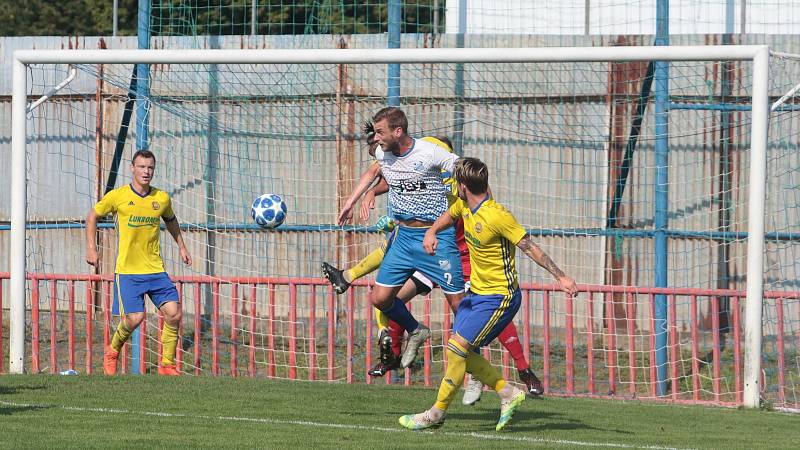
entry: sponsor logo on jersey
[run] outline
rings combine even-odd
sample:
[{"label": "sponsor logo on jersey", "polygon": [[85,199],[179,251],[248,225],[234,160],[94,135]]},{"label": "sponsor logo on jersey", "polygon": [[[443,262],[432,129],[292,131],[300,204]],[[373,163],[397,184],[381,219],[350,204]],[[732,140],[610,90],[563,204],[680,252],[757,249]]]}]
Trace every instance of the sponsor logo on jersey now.
[{"label": "sponsor logo on jersey", "polygon": [[159,227],[160,217],[138,216],[130,216],[128,222],[128,227],[134,228],[143,227]]},{"label": "sponsor logo on jersey", "polygon": [[403,193],[417,191],[423,191],[427,189],[426,183],[422,180],[404,179],[406,180],[400,180],[396,182],[390,183],[390,187],[396,190],[400,193]]},{"label": "sponsor logo on jersey", "polygon": [[466,240],[470,243],[475,247],[480,247],[482,242],[469,232],[469,231],[465,230],[464,235]]}]

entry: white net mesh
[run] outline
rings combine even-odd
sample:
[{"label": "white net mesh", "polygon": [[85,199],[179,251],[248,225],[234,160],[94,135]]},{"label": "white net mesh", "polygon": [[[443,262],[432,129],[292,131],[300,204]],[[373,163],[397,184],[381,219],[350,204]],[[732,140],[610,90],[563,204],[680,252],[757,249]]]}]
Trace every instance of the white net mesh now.
[{"label": "white net mesh", "polygon": [[[664,394],[676,399],[739,402],[741,394],[740,313],[744,305],[750,118],[750,63],[712,61],[704,63],[673,62],[669,64],[668,136],[657,135],[653,83],[647,63],[403,64],[401,102],[414,136],[446,135],[460,154],[479,157],[488,164],[494,198],[506,205],[560,267],[588,289],[572,301],[552,289],[550,276],[525,257],[517,260],[526,303],[515,320],[526,358],[552,392],[650,397]],[[166,271],[178,281],[184,312],[180,358],[183,372],[360,381],[376,356],[371,310],[367,298],[371,276],[342,296],[334,295],[318,269],[322,261],[348,268],[381,243],[383,236],[368,224],[336,227],[337,211],[370,160],[360,132],[361,123],[385,104],[386,65],[169,65],[151,67],[148,145],[158,159],[154,185],[169,193],[195,264],[186,269],[167,233],[161,233]],[[112,179],[114,157],[121,157],[114,187],[130,182],[128,166],[137,140],[135,113],[124,145],[117,145],[133,69],[131,65],[78,66],[78,78],[34,111],[29,121],[28,170],[28,271],[35,277],[63,280],[39,283],[32,310],[57,310],[59,314],[32,317],[32,321],[59,331],[52,346],[43,331],[32,339],[51,351],[50,368],[63,367],[68,357],[87,367],[98,366],[100,351],[116,251],[116,234],[111,221],[100,224],[101,281],[88,284],[74,274],[86,274],[84,217]],[[768,219],[768,290],[793,291],[797,277],[794,251],[798,221],[795,207],[794,96],[771,121]],[[412,312],[435,331],[426,355],[432,369],[407,375],[410,382],[437,382],[451,318],[437,289],[430,301],[412,300]],[[769,396],[797,403],[793,388],[796,376],[796,299],[783,301],[780,360],[795,370],[778,395],[777,366],[765,365]],[[261,229],[249,218],[252,201],[263,193],[279,193],[288,205],[288,220],[276,230]],[[72,354],[58,349],[73,300],[70,285],[75,287],[76,326],[83,331],[92,323],[94,334]],[[31,94],[37,96],[66,76],[67,66],[31,66]],[[781,59],[773,64],[771,95],[780,96],[796,84],[796,61]],[[140,365],[147,370],[158,364],[158,327],[151,307]],[[515,364],[498,344],[485,352],[511,376]],[[619,286],[654,287],[660,271],[673,289],[667,297],[648,289],[624,289]],[[657,305],[665,305],[669,323],[657,339]],[[659,206],[656,179],[666,176],[668,203]],[[668,164],[660,167],[656,155],[668,144]],[[665,229],[657,231],[653,219],[660,213],[666,217]],[[659,250],[654,243],[661,231],[668,244]],[[764,354],[774,354],[768,337]]]}]

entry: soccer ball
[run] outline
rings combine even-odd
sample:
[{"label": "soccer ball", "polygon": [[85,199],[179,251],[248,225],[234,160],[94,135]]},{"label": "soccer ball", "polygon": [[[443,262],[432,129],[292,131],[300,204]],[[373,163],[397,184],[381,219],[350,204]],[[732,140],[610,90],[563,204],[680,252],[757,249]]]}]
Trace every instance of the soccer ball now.
[{"label": "soccer ball", "polygon": [[281,196],[274,194],[263,194],[254,201],[251,208],[251,217],[260,227],[270,229],[280,226],[286,218],[287,212],[287,207]]}]

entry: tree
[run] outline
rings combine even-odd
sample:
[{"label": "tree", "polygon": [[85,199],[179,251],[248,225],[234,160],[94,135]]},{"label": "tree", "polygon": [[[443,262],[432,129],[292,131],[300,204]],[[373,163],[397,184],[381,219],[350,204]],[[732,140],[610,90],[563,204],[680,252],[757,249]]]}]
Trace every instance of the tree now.
[{"label": "tree", "polygon": [[[0,10],[5,11],[0,17],[0,32],[6,36],[107,36],[112,34],[112,3],[107,0],[64,0],[55,2],[46,0],[28,0],[24,1],[0,0]],[[137,23],[137,0],[119,0],[118,19],[120,35],[136,35]]]},{"label": "tree", "polygon": [[[383,33],[387,31],[387,0],[257,0],[256,33],[276,35]],[[28,0],[24,1],[0,0],[0,8],[7,13],[0,15],[0,32],[7,36],[108,36],[112,34],[112,2],[108,0]],[[246,35],[251,33],[253,0],[151,0],[151,35]],[[433,0],[405,0],[403,4],[403,16],[402,33],[423,33],[432,31]],[[137,35],[138,0],[118,0],[118,35]],[[440,17],[444,17],[444,1],[440,1]]]}]

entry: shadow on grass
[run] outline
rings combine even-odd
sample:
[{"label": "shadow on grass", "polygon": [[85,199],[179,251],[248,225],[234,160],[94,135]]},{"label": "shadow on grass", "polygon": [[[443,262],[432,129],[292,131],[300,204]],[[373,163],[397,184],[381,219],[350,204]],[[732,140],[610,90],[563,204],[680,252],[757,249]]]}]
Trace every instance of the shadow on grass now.
[{"label": "shadow on grass", "polygon": [[[582,430],[603,431],[627,435],[634,434],[629,431],[616,429],[604,429],[588,425],[580,420],[568,417],[560,413],[543,412],[518,410],[515,414],[508,428],[518,431],[534,432],[568,430]],[[498,420],[499,410],[491,409],[477,409],[470,412],[454,412],[448,416],[448,421],[461,420],[477,423],[494,423]]]},{"label": "shadow on grass", "polygon": [[52,408],[47,406],[28,405],[18,406],[7,406],[0,403],[0,416],[3,416],[32,411],[40,411]]},{"label": "shadow on grass", "polygon": [[[634,433],[628,430],[600,428],[588,425],[580,420],[568,417],[564,414],[538,411],[526,411],[522,410],[516,412],[512,421],[509,425],[509,429],[522,432],[562,431],[573,430],[603,431],[623,435],[633,435]],[[452,411],[448,413],[447,422],[459,422],[465,424],[471,424],[483,428],[496,423],[499,415],[499,409],[476,408],[468,411]],[[413,411],[402,411],[389,412],[389,415],[401,415],[421,412],[424,408]]]},{"label": "shadow on grass", "polygon": [[4,386],[0,385],[0,395],[12,395],[17,393],[21,391],[27,391],[42,390],[47,388],[41,385],[35,386],[32,385],[28,386],[23,385],[21,386]]},{"label": "shadow on grass", "polygon": [[[50,409],[46,406],[28,405],[19,405],[4,403],[2,397],[0,397],[0,416],[2,416],[31,411]],[[46,389],[46,386],[23,385],[19,386],[4,386],[0,385],[0,396],[12,395],[22,391],[33,391]]]}]

